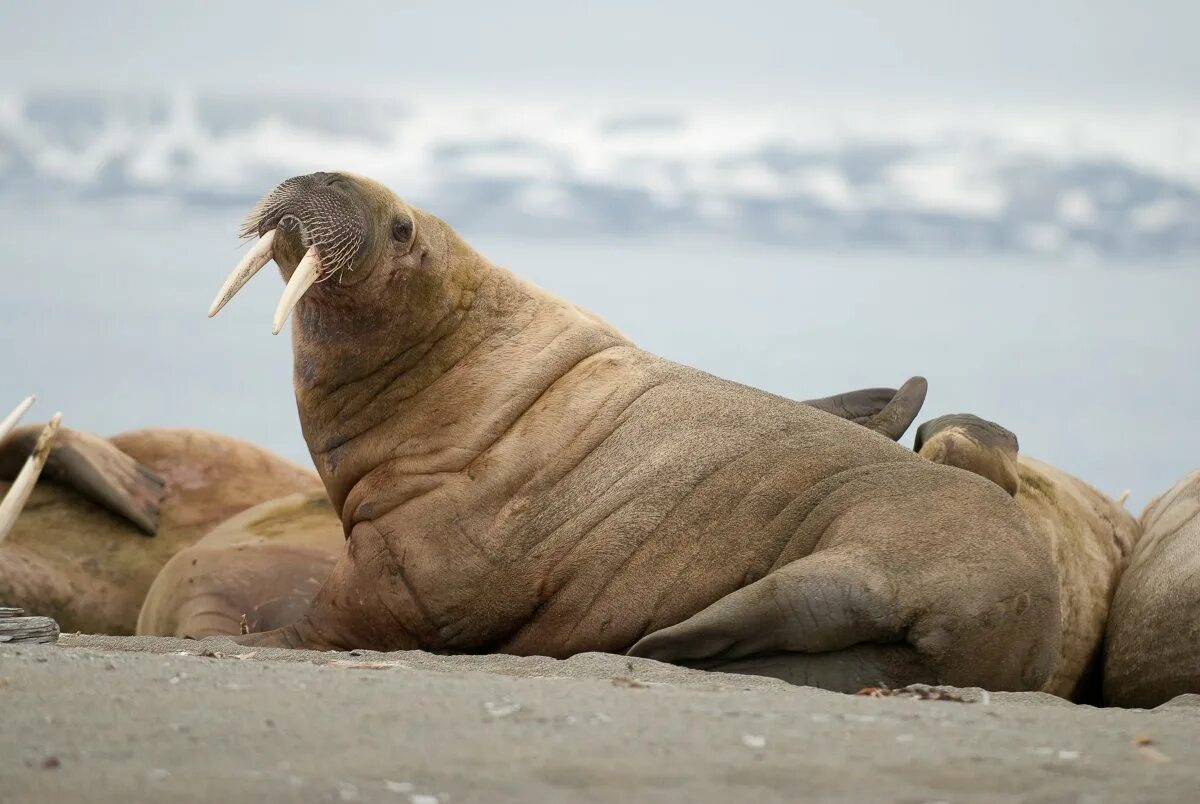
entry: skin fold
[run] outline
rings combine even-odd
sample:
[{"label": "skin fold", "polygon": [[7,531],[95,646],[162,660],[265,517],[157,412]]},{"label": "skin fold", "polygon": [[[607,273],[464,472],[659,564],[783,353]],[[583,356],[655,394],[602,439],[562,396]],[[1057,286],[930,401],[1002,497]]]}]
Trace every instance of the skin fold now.
[{"label": "skin fold", "polygon": [[[11,533],[0,546],[0,602],[56,619],[64,631],[124,635],[134,633],[141,604],[156,575],[173,555],[192,544],[213,527],[254,504],[295,492],[320,490],[319,480],[311,473],[260,448],[235,439],[193,430],[147,429],[105,438],[61,429],[44,473]],[[0,445],[0,494],[4,493],[18,463],[28,454],[27,441],[40,429],[37,425],[12,432]]]},{"label": "skin fold", "polygon": [[1011,432],[991,422],[965,413],[941,417],[919,426],[914,447],[923,458],[945,465],[955,466],[987,478],[1014,496],[1038,537],[1051,548],[1059,585],[1060,618],[1062,631],[1059,652],[1042,690],[1073,700],[1098,703],[1101,646],[1113,596],[1142,529],[1121,504],[1065,472],[1019,453],[1017,439]]},{"label": "skin fold", "polygon": [[1143,535],[1118,586],[1107,627],[1104,663],[1104,700],[1107,705],[1152,708],[1184,693],[1200,694],[1200,471],[1194,471],[1146,507],[1141,517]]},{"label": "skin fold", "polygon": [[[355,206],[368,228],[352,263],[311,286],[294,307],[292,334],[296,398],[305,440],[348,538],[345,549],[307,613],[291,626],[240,639],[249,644],[336,649],[371,648],[566,656],[583,651],[608,651],[770,675],[835,689],[922,681],[1032,690],[1043,686],[1059,648],[1058,591],[1051,552],[1009,495],[981,477],[923,460],[886,437],[816,408],[705,374],[642,351],[601,319],[487,262],[439,219],[413,208],[376,182],[346,174],[316,174],[288,181],[264,200],[253,225],[260,235],[275,230],[272,256],[286,280],[319,241],[290,209]],[[309,197],[333,193],[340,203],[319,205]]]}]

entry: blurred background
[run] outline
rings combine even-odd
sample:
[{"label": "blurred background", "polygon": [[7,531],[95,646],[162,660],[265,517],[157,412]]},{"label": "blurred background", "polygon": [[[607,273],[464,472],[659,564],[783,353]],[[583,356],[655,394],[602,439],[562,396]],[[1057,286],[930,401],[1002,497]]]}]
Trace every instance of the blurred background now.
[{"label": "blurred background", "polygon": [[70,426],[107,433],[152,425],[196,426],[243,436],[308,464],[291,393],[290,341],[269,334],[280,282],[264,272],[213,322],[203,313],[239,255],[238,224],[255,199],[287,176],[328,168],[367,173],[448,222],[491,259],[605,316],[645,348],[725,377],[799,399],[928,376],[931,391],[920,421],[947,412],[972,411],[1015,430],[1024,451],[1060,466],[1113,495],[1130,488],[1134,511],[1200,462],[1200,50],[1200,3],[1093,0],[938,2],[508,2],[169,3],[108,1],[0,5],[0,336],[0,405],[37,391],[39,419],[60,408]]}]

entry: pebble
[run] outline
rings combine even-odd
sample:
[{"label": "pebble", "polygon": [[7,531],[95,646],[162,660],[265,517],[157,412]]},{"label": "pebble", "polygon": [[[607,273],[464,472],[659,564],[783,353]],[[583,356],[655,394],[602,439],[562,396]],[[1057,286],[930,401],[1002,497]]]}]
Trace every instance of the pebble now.
[{"label": "pebble", "polygon": [[489,715],[496,718],[500,718],[508,716],[520,711],[521,707],[519,704],[509,701],[493,702],[489,701],[484,703],[484,706]]},{"label": "pebble", "polygon": [[759,749],[764,748],[766,744],[766,740],[765,736],[761,735],[746,734],[742,736],[742,741],[744,745],[750,748]]}]

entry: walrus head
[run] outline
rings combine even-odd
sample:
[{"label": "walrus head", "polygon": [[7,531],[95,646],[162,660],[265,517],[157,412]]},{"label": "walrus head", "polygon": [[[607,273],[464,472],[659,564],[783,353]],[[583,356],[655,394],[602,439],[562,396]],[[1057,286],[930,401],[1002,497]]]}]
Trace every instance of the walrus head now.
[{"label": "walrus head", "polygon": [[1018,439],[1012,432],[995,423],[970,414],[950,414],[927,421],[917,429],[913,451],[933,462],[965,469],[992,481],[1015,497],[1020,488],[1020,477],[1017,464],[1019,449]]},{"label": "walrus head", "polygon": [[[405,203],[386,187],[370,179],[343,172],[321,172],[286,179],[258,202],[243,224],[241,237],[259,238],[230,275],[209,308],[211,318],[272,258],[287,282],[273,317],[273,332],[277,334],[295,309],[304,306],[319,314],[323,310],[337,309],[339,328],[345,328],[348,319],[371,317],[378,321],[385,309],[390,327],[397,317],[415,317],[414,327],[438,312],[433,301],[446,297],[446,283],[455,261],[447,258],[465,247],[442,222]],[[311,317],[315,324],[322,316]]]}]

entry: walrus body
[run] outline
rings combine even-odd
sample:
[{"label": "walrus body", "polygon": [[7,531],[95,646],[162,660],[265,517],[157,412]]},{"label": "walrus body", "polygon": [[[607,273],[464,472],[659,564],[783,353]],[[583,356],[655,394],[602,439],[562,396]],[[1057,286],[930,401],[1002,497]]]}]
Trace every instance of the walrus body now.
[{"label": "walrus body", "polygon": [[1116,590],[1106,633],[1103,692],[1108,705],[1151,708],[1184,693],[1200,694],[1200,471],[1193,472],[1147,506],[1141,517],[1143,535]]},{"label": "walrus body", "polygon": [[1052,466],[1018,453],[1017,437],[1003,428],[972,415],[949,415],[920,425],[914,446],[921,456],[945,465],[956,466],[988,478],[1014,496],[1039,538],[1050,546],[1058,579],[1062,635],[1059,652],[1042,690],[1073,700],[1094,700],[1098,699],[1101,645],[1113,595],[1141,530],[1123,506],[1076,478]]},{"label": "walrus body", "polygon": [[[154,429],[130,432],[107,439],[64,429],[59,434],[42,477],[9,536],[0,546],[0,602],[56,619],[65,631],[132,635],[144,597],[154,578],[169,558],[224,520],[257,503],[294,492],[320,489],[319,480],[310,472],[250,444],[229,438],[191,430]],[[21,428],[0,443],[0,478],[12,478],[14,466],[25,456],[38,428]],[[0,495],[8,483],[0,482]]]},{"label": "walrus body", "polygon": [[[146,597],[138,620],[137,634],[190,638],[263,632],[291,624],[304,613],[344,546],[343,526],[323,490],[269,501],[240,513],[171,558],[157,576]],[[924,378],[914,377],[899,390],[884,388],[863,389],[804,402],[897,440],[919,412],[927,387]]]},{"label": "walrus body", "polygon": [[288,625],[303,615],[344,547],[342,525],[323,490],[303,494],[296,494],[259,504],[222,523],[195,544],[175,554],[160,571],[145,598],[137,624],[137,634],[200,639],[207,636],[255,633]]},{"label": "walrus body", "polygon": [[405,204],[378,183],[344,174],[320,174],[288,180],[264,200],[247,227],[263,237],[219,294],[213,313],[269,258],[278,262],[288,283],[275,320],[276,330],[294,307],[295,392],[306,442],[348,536],[347,547],[308,612],[289,628],[243,638],[248,643],[298,647],[402,649],[565,656],[583,651],[613,651],[767,674],[835,689],[923,681],[1030,690],[1042,686],[1058,649],[1058,596],[1050,553],[1009,496],[982,478],[922,460],[890,440],[823,411],[705,374],[641,351],[601,320],[485,261],[442,222]]}]

